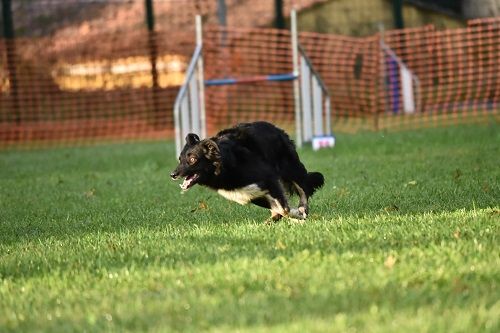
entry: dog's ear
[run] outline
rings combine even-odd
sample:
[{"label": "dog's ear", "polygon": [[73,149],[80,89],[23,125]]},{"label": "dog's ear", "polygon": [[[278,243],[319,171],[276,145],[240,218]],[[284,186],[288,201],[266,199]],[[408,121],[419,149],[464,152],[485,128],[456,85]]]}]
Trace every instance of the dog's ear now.
[{"label": "dog's ear", "polygon": [[219,147],[215,141],[208,139],[207,140],[203,140],[203,147],[205,156],[208,160],[212,162],[215,167],[215,171],[214,173],[215,175],[219,175],[221,171],[221,159]]},{"label": "dog's ear", "polygon": [[189,133],[186,137],[186,141],[188,145],[194,145],[200,141],[200,139],[197,135],[193,133]]}]

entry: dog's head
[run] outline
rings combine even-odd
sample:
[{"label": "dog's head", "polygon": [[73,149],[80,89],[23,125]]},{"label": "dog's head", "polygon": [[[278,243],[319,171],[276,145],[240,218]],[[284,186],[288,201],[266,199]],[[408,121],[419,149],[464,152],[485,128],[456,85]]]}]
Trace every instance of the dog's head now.
[{"label": "dog's head", "polygon": [[202,184],[210,177],[219,175],[221,171],[221,161],[219,148],[216,143],[216,142],[210,139],[200,140],[196,134],[191,133],[186,136],[186,143],[179,157],[179,163],[175,170],[170,175],[172,179],[185,178],[183,183],[179,186],[185,191],[198,183]]}]

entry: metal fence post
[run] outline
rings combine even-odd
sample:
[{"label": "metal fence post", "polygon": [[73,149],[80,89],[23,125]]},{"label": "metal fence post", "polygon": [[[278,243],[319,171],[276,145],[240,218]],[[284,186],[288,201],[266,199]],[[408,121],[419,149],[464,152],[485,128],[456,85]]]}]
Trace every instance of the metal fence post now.
[{"label": "metal fence post", "polygon": [[404,28],[403,9],[403,0],[392,0],[393,7],[393,11],[394,25],[396,29],[402,29]]},{"label": "metal fence post", "polygon": [[283,0],[275,0],[275,19],[274,24],[275,28],[280,29],[284,29],[285,27],[285,21],[283,13]]},{"label": "metal fence post", "polygon": [[153,112],[154,116],[153,123],[155,127],[160,127],[161,123],[160,124],[161,119],[159,97],[159,85],[157,65],[158,51],[157,43],[156,39],[157,37],[155,29],[154,13],[153,4],[153,0],[145,0],[146,17],[146,21],[148,30],[148,44],[150,56],[151,68],[152,83],[153,105]]},{"label": "metal fence post", "polygon": [[226,26],[227,24],[227,9],[226,5],[225,0],[217,0],[217,14],[220,26]]},{"label": "metal fence post", "polygon": [[11,0],[2,0],[3,32],[7,58],[7,67],[8,71],[13,110],[15,123],[20,125],[21,121],[21,117],[19,103],[19,96],[17,74],[17,57],[15,37],[12,11]]}]

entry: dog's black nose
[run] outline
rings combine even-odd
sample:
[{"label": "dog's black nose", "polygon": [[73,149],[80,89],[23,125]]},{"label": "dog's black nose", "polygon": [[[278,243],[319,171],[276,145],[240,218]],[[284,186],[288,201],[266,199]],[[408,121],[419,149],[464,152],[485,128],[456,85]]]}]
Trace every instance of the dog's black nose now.
[{"label": "dog's black nose", "polygon": [[170,175],[170,177],[174,180],[178,178],[178,174],[176,172],[172,172]]}]

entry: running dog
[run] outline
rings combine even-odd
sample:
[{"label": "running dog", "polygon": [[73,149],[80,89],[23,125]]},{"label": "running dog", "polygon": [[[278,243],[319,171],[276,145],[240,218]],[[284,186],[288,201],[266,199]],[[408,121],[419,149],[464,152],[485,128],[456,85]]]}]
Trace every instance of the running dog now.
[{"label": "running dog", "polygon": [[[187,135],[185,145],[179,157],[179,163],[175,170],[170,175],[172,179],[185,178],[180,187],[185,192],[197,183],[217,191],[223,197],[243,205],[248,203],[252,203],[271,210],[271,220],[277,221],[284,216],[297,219],[306,219],[309,212],[308,205],[309,197],[324,184],[324,176],[318,172],[308,172],[300,160],[293,142],[283,130],[269,123],[260,121],[251,123],[243,123],[231,128],[221,131],[213,137],[202,140],[195,134],[191,133]],[[297,193],[300,198],[298,208],[290,209],[287,196]]]}]

